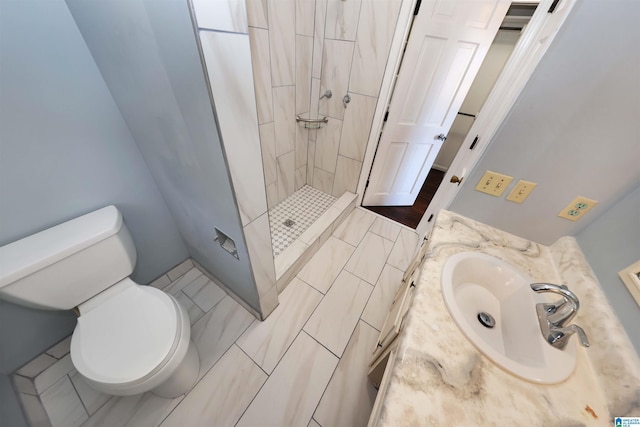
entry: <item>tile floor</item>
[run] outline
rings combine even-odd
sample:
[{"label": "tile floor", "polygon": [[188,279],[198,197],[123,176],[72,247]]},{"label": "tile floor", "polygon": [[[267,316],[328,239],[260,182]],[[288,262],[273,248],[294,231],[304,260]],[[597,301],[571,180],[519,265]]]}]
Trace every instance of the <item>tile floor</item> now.
[{"label": "tile floor", "polygon": [[367,381],[368,361],[388,309],[418,242],[418,237],[413,231],[357,207],[280,295],[280,304],[268,319],[262,322],[257,320],[187,261],[152,284],[174,295],[188,310],[192,324],[192,338],[198,348],[201,360],[200,376],[196,385],[187,395],[174,399],[162,399],[150,393],[126,397],[106,396],[91,389],[68,362],[68,342],[63,342],[17,372],[28,384],[22,385],[23,402],[39,395],[53,427],[98,426],[164,427],[177,426],[366,426],[377,393]]},{"label": "tile floor", "polygon": [[[270,228],[272,236],[272,245],[274,257],[277,256],[292,243],[319,217],[336,201],[336,198],[328,194],[322,192],[310,186],[306,185],[278,204],[269,211]],[[295,223],[289,226],[285,225],[286,220],[291,220]]]}]

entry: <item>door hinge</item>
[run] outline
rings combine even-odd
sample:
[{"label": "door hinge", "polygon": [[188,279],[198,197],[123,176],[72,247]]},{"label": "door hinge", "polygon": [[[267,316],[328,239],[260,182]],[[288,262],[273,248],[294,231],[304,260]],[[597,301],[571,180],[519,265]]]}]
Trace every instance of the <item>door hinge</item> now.
[{"label": "door hinge", "polygon": [[433,220],[434,215],[432,214],[431,214],[428,219],[427,222],[431,222],[432,218]]},{"label": "door hinge", "polygon": [[365,189],[368,188],[370,181],[370,179],[367,179],[365,186]]},{"label": "door hinge", "polygon": [[385,113],[385,115],[383,119],[383,122],[386,122],[388,118],[389,114],[389,113],[388,109]]},{"label": "door hinge", "polygon": [[417,0],[413,15],[415,16],[418,15],[419,9],[420,9],[421,3],[422,0]]},{"label": "door hinge", "polygon": [[473,150],[475,147],[479,139],[479,137],[480,136],[476,135],[472,143],[469,148],[471,150]]},{"label": "door hinge", "polygon": [[561,0],[554,0],[550,7],[548,11],[548,13],[553,13],[557,7],[560,1]]}]

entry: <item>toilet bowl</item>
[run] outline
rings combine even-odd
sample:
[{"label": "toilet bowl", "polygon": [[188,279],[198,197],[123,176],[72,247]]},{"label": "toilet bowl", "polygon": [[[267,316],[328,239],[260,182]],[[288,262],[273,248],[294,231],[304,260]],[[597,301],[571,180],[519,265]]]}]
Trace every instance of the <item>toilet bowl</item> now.
[{"label": "toilet bowl", "polygon": [[186,393],[196,381],[199,370],[199,359],[197,350],[190,338],[190,324],[188,314],[174,297],[155,288],[138,284],[129,278],[136,261],[135,246],[118,210],[113,206],[109,206],[0,248],[0,299],[35,308],[55,310],[76,308],[80,314],[71,342],[71,359],[77,371],[95,390],[114,395],[131,395],[150,391],[162,397],[172,398]]},{"label": "toilet bowl", "polygon": [[[190,327],[188,314],[175,298],[155,288],[139,285],[127,278],[86,303],[79,306],[80,316],[72,337],[70,355],[75,368],[93,388],[114,395],[132,395],[150,390],[163,397],[176,397],[188,390],[197,377],[199,366],[197,351],[190,339]],[[171,379],[176,387],[155,388]],[[186,363],[181,369],[177,369],[183,360],[188,361],[195,358],[196,363]],[[191,356],[185,358],[190,350]]]}]

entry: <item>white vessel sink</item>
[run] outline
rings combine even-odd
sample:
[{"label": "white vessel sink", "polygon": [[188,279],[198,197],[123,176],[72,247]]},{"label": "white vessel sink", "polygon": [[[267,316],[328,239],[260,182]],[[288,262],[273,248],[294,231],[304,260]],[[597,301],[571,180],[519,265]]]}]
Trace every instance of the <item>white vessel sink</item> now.
[{"label": "white vessel sink", "polygon": [[[442,272],[441,283],[444,300],[449,311],[457,325],[467,338],[486,356],[503,369],[523,379],[537,383],[550,384],[562,382],[572,374],[576,363],[575,345],[571,341],[564,350],[555,349],[545,341],[540,330],[535,305],[539,302],[550,302],[544,297],[529,288],[533,280],[509,264],[497,258],[482,253],[466,252],[451,256],[446,262]],[[479,313],[489,314],[495,321],[495,326],[489,328],[479,321]],[[484,316],[484,322],[491,324],[491,319]]]}]

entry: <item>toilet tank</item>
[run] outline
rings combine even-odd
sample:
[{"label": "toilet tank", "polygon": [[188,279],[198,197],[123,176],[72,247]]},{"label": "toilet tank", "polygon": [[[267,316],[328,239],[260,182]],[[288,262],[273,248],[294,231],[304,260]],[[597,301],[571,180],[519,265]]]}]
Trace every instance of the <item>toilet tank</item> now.
[{"label": "toilet tank", "polygon": [[131,235],[123,222],[122,215],[114,205],[100,209],[9,244],[0,248],[0,299],[24,306],[41,309],[58,310],[70,309],[82,303],[130,275],[134,268],[136,260],[136,251]]}]

